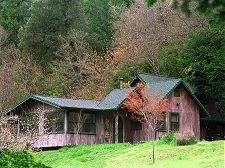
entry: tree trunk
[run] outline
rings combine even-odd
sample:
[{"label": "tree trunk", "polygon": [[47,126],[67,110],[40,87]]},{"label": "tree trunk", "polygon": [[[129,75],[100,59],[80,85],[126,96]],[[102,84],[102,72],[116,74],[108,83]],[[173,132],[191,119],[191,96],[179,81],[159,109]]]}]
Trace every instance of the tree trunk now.
[{"label": "tree trunk", "polygon": [[156,131],[154,129],[153,133],[154,131],[154,138],[152,142],[152,159],[154,165],[155,162],[155,147],[154,142],[156,139]]},{"label": "tree trunk", "polygon": [[152,142],[152,160],[154,165],[155,161],[155,150],[154,147],[155,149],[154,144],[154,139]]}]

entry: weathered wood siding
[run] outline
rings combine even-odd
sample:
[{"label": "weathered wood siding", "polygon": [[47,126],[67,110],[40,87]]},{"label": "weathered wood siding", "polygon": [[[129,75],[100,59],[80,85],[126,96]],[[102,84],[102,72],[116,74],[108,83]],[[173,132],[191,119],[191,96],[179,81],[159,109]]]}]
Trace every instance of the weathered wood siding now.
[{"label": "weathered wood siding", "polygon": [[65,134],[56,134],[44,135],[40,136],[34,144],[34,147],[52,147],[69,146],[73,145],[90,144],[96,144],[96,135],[90,135],[72,134],[67,134],[63,133]]},{"label": "weathered wood siding", "polygon": [[97,112],[96,115],[96,142],[99,143],[111,143],[113,140],[113,127],[114,117],[112,112]]},{"label": "weathered wood siding", "polygon": [[22,114],[33,113],[35,112],[39,114],[39,117],[36,124],[38,124],[39,134],[40,136],[36,139],[34,141],[34,146],[37,147],[53,147],[69,145],[84,144],[108,143],[112,143],[113,137],[113,112],[102,112],[98,111],[94,112],[95,111],[92,112],[96,114],[96,134],[75,134],[65,133],[44,134],[44,114],[58,110],[61,110],[56,108],[41,102],[34,100],[30,100],[25,103],[21,105],[19,109],[17,111],[13,111],[13,114],[21,115]]},{"label": "weathered wood siding", "polygon": [[[168,97],[170,104],[170,108],[168,112],[166,114],[166,126],[167,130],[165,131],[160,131],[156,133],[156,135],[157,139],[161,137],[168,132],[169,132],[170,128],[170,112],[174,112],[179,113],[179,130],[177,133],[185,134],[188,133],[193,133],[199,140],[200,138],[200,110],[198,105],[187,90],[185,89],[183,85],[180,85],[180,97],[175,97],[173,94],[175,93],[171,93]],[[144,140],[154,139],[154,135],[153,132],[148,130],[147,128],[148,128],[146,124],[143,124],[143,126],[142,130],[133,130],[133,134],[132,132],[132,127],[130,126],[125,126],[126,128],[125,136],[129,134],[129,137],[132,133],[134,137],[129,139],[133,139],[133,142],[146,141]],[[124,119],[129,121],[129,118]],[[128,123],[130,122],[126,122],[124,123]]]}]

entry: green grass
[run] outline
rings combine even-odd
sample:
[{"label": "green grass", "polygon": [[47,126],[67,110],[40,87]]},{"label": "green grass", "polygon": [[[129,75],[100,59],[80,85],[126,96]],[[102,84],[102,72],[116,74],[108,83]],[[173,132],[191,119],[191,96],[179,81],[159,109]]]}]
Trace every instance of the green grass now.
[{"label": "green grass", "polygon": [[218,141],[210,142],[202,141],[197,144],[193,145],[186,146],[164,145],[159,140],[156,144],[156,162],[153,166],[151,159],[151,142],[148,142],[140,144],[103,144],[91,146],[65,147],[61,149],[53,151],[46,151],[35,153],[35,158],[45,164],[54,168],[146,168],[204,168],[224,168],[224,163],[225,141]]}]

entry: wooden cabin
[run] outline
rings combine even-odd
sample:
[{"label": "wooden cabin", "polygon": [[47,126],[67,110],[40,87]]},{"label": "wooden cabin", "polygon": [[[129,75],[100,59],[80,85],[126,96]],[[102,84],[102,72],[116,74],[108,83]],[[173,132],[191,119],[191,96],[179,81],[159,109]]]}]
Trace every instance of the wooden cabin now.
[{"label": "wooden cabin", "polygon": [[[166,133],[173,131],[181,133],[192,132],[198,139],[205,138],[201,136],[206,128],[201,128],[200,121],[209,117],[208,112],[192,92],[190,88],[183,82],[181,78],[170,78],[151,75],[147,74],[139,73],[131,84],[131,88],[122,88],[113,90],[101,101],[88,100],[72,99],[53,97],[40,96],[36,95],[30,96],[8,109],[6,113],[9,116],[18,116],[19,119],[24,121],[25,125],[17,125],[18,129],[18,134],[23,134],[23,127],[37,127],[38,138],[37,138],[32,146],[41,148],[48,147],[55,147],[71,145],[109,143],[120,142],[118,143],[128,142],[133,143],[148,140],[153,138],[153,133],[148,134],[147,125],[131,119],[129,112],[121,108],[127,95],[135,90],[137,83],[150,84],[148,94],[152,95],[156,92],[160,94],[160,99],[168,98],[170,105],[169,111],[165,113],[165,118],[162,122],[164,127],[157,132],[157,138],[161,137]],[[32,114],[36,114],[35,118],[28,120]],[[27,122],[29,125],[25,126]]]}]

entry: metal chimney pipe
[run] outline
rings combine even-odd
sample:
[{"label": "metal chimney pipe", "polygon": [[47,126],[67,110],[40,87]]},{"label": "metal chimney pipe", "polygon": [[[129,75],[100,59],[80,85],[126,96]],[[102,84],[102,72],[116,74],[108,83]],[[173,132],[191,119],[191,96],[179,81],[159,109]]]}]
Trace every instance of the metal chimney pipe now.
[{"label": "metal chimney pipe", "polygon": [[123,89],[123,80],[125,79],[121,78],[119,79],[120,89]]}]

